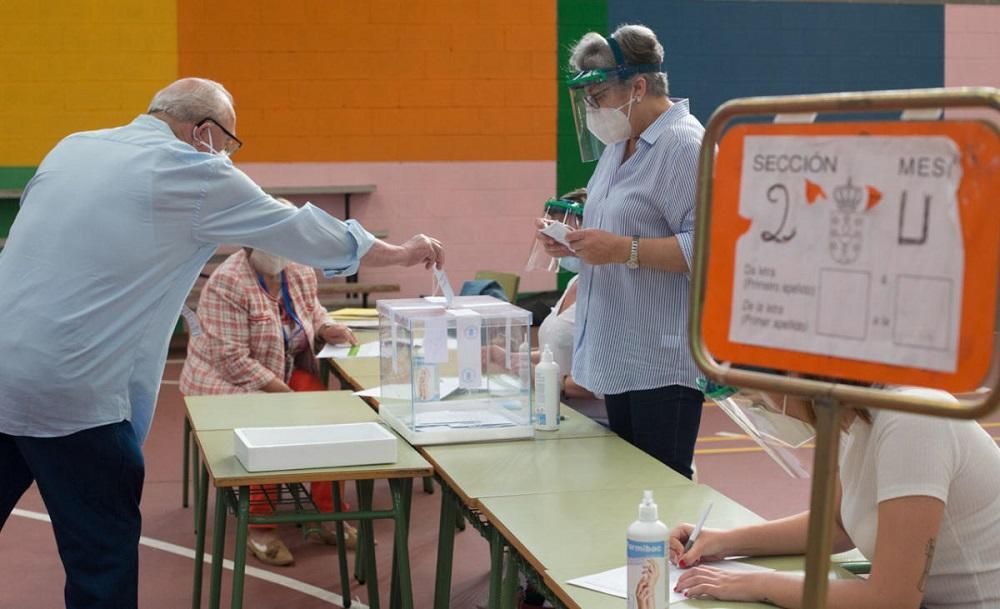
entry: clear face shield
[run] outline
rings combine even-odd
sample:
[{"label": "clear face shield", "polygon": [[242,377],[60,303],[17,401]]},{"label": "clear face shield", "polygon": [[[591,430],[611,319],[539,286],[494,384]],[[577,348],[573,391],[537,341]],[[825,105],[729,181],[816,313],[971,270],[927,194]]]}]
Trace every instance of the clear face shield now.
[{"label": "clear face shield", "polygon": [[[538,230],[549,236],[556,238],[569,232],[581,228],[583,215],[583,204],[567,199],[550,199],[545,204],[543,219],[546,223],[546,227]],[[528,259],[525,267],[525,271],[541,271],[556,272],[559,268],[559,259],[551,257],[545,250],[540,239],[533,239]]]},{"label": "clear face shield", "polygon": [[599,107],[600,96],[615,85],[609,79],[614,79],[613,73],[605,70],[593,70],[579,73],[568,82],[571,107],[578,144],[582,162],[591,162],[597,160],[606,146],[590,129],[588,125],[588,113],[596,111]]},{"label": "clear face shield", "polygon": [[643,73],[656,73],[662,71],[662,64],[627,64],[617,41],[609,36],[607,41],[615,60],[615,67],[584,70],[569,79],[567,83],[576,133],[582,162],[598,160],[606,145],[629,137],[630,126],[624,108],[631,105],[631,100],[619,108],[601,106],[602,97],[613,88],[628,84],[633,77]]},{"label": "clear face shield", "polygon": [[766,454],[789,475],[796,478],[806,478],[810,476],[805,466],[805,456],[793,450],[803,447],[815,437],[815,429],[805,422],[786,414],[784,404],[776,404],[769,395],[761,391],[740,389],[716,384],[704,378],[699,378],[697,382],[699,388],[748,436],[764,450]]}]

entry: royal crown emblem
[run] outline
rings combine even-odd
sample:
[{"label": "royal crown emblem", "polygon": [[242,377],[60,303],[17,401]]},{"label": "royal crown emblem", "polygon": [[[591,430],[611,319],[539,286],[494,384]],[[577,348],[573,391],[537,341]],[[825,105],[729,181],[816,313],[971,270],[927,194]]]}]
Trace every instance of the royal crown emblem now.
[{"label": "royal crown emblem", "polygon": [[838,210],[843,213],[852,213],[859,210],[864,197],[864,190],[860,187],[852,184],[849,177],[846,184],[839,186],[834,189],[833,194]]},{"label": "royal crown emblem", "polygon": [[860,256],[864,239],[866,220],[861,213],[865,192],[861,187],[853,185],[849,177],[847,183],[834,188],[833,195],[837,208],[830,213],[829,251],[832,259],[836,262],[843,265],[853,264]]}]

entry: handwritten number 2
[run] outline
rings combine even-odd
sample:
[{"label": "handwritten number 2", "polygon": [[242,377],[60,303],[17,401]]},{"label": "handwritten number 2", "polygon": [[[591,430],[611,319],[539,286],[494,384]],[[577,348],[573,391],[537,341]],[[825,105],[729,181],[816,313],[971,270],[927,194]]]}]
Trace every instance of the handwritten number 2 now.
[{"label": "handwritten number 2", "polygon": [[788,217],[790,203],[790,199],[787,187],[782,184],[775,184],[768,189],[767,196],[770,203],[778,203],[783,202],[784,206],[782,217],[777,229],[773,232],[765,230],[761,232],[761,239],[766,242],[784,243],[789,241],[795,236],[796,232],[794,228],[787,234],[783,234]]}]

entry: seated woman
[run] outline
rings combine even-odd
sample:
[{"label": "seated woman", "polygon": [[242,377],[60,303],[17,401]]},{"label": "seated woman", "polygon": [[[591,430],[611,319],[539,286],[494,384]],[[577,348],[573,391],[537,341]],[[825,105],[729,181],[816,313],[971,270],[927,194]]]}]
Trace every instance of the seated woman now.
[{"label": "seated woman", "polygon": [[[231,255],[214,271],[202,291],[197,311],[201,332],[190,336],[187,355],[180,379],[180,391],[186,395],[325,390],[317,375],[318,366],[313,349],[317,342],[357,344],[348,326],[331,322],[317,295],[317,279],[312,268],[282,259],[265,252],[247,248]],[[273,565],[289,565],[295,560],[286,545],[274,534],[274,525],[256,525],[249,531],[248,548],[260,561]],[[270,514],[277,487],[253,487],[251,494],[251,513]],[[331,483],[313,483],[310,494],[321,511],[333,511]],[[308,530],[326,544],[334,544],[337,538],[326,524]],[[345,523],[348,546],[356,546],[357,530]]]},{"label": "seated woman", "polygon": [[[975,609],[1000,608],[1000,449],[987,432],[975,421],[936,418],[885,410],[869,411],[862,407],[847,408],[842,422],[847,434],[841,445],[834,552],[856,548],[872,562],[869,579],[829,581],[828,609],[947,608]],[[726,531],[705,529],[686,553],[683,548],[693,528],[685,523],[671,531],[670,548],[672,560],[686,571],[680,576],[676,588],[691,597],[709,597],[721,600],[760,601],[790,608],[802,607],[803,577],[775,572],[736,574],[714,570],[710,563],[730,556],[803,554],[807,547],[808,511],[797,515],[759,525]],[[787,415],[812,424],[816,417],[810,401],[787,397]],[[898,391],[927,396],[932,390],[909,388]]]}]

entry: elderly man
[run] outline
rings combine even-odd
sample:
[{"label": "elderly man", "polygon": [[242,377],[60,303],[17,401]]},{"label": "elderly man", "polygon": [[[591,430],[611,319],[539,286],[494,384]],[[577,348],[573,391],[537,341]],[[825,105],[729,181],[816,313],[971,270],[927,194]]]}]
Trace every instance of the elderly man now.
[{"label": "elderly man", "polygon": [[440,265],[443,261],[441,243],[421,234],[398,246],[379,241],[354,221],[341,222],[309,204],[298,209],[278,203],[231,163],[229,156],[240,147],[232,97],[219,83],[188,77],[156,93],[146,113],[123,127],[69,135],[49,153],[24,191],[20,210],[0,258],[0,351],[4,354],[0,374],[0,527],[32,481],[36,482],[51,518],[66,575],[65,600],[67,608],[125,608],[137,606],[139,504],[145,474],[141,445],[150,427],[170,335],[184,300],[200,270],[221,243],[246,245],[324,270],[328,276],[354,273],[362,259],[367,265]]}]

